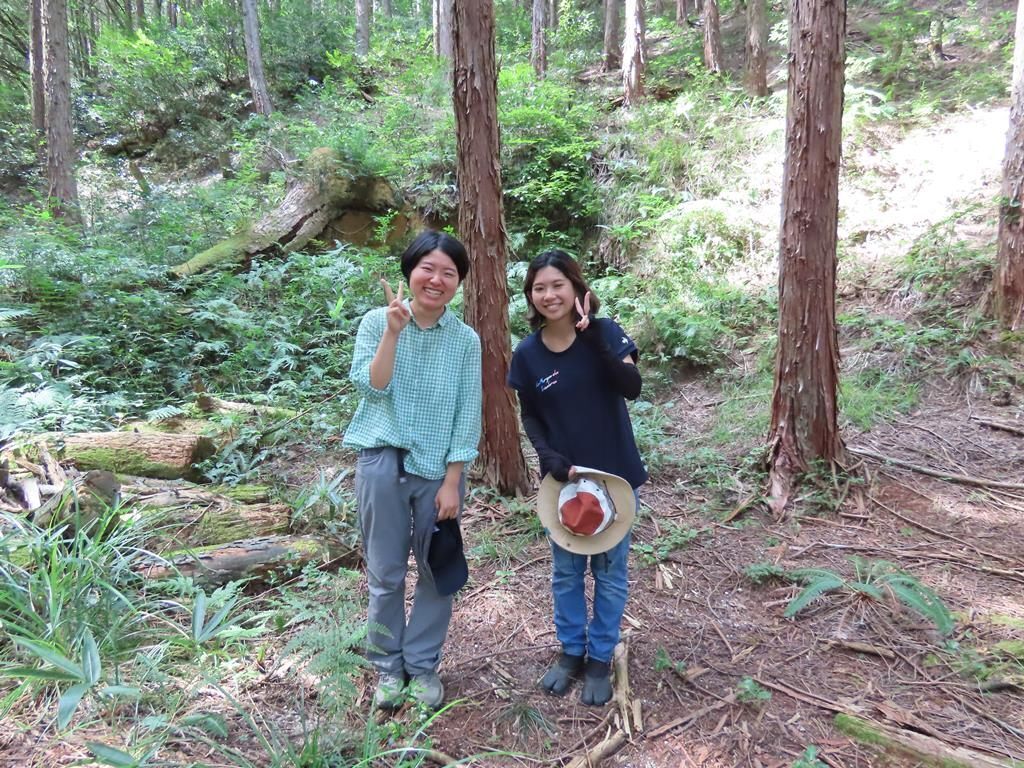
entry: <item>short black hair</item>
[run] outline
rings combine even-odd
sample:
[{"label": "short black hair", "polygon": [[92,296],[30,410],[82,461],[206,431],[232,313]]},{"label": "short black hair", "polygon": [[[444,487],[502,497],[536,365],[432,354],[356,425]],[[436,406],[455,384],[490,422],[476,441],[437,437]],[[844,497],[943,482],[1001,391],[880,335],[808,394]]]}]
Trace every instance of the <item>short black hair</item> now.
[{"label": "short black hair", "polygon": [[406,249],[401,256],[401,270],[407,282],[410,278],[411,273],[422,258],[435,250],[439,250],[447,255],[453,261],[459,276],[459,283],[463,281],[468,273],[470,264],[466,249],[460,241],[447,233],[430,230],[423,230]]}]

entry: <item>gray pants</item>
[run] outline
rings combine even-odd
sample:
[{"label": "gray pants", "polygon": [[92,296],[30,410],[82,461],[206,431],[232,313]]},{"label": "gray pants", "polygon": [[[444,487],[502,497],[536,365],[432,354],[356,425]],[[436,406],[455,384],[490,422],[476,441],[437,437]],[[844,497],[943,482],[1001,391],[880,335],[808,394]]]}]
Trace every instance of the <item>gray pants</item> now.
[{"label": "gray pants", "polygon": [[[399,451],[393,447],[362,450],[357,461],[355,483],[369,590],[369,659],[379,671],[394,674],[407,673],[410,677],[437,670],[452,612],[453,597],[438,595],[427,561],[430,541],[436,519],[435,496],[443,481],[426,479],[412,474],[401,474]],[[411,613],[407,622],[405,616],[405,584],[410,548],[415,558],[418,575]],[[465,493],[465,477],[460,480],[460,498]]]}]

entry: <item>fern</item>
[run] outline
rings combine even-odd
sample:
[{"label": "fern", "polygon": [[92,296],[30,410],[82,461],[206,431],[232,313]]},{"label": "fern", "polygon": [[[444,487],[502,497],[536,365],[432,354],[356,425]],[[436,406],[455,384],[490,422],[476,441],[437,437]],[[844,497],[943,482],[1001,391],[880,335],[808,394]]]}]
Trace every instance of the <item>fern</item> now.
[{"label": "fern", "polygon": [[805,589],[792,600],[784,611],[784,617],[791,618],[806,607],[816,598],[826,593],[843,587],[846,583],[842,578],[833,572],[822,569],[801,569],[805,571],[814,571],[814,575],[808,576],[809,582]]},{"label": "fern", "polygon": [[955,621],[951,613],[939,596],[931,589],[923,585],[913,577],[906,573],[898,572],[886,575],[880,580],[891,592],[897,599],[909,608],[935,624],[938,631],[944,635],[950,634],[955,627]]},{"label": "fern", "polygon": [[147,412],[146,420],[151,423],[163,421],[182,415],[185,412],[180,407],[172,405],[164,405]]},{"label": "fern", "polygon": [[785,617],[790,618],[794,616],[823,594],[843,588],[878,602],[883,602],[887,594],[915,612],[934,623],[941,634],[949,634],[956,625],[952,615],[937,593],[923,585],[911,575],[899,570],[891,563],[884,561],[868,561],[855,557],[851,560],[854,567],[854,579],[847,580],[827,569],[810,568],[793,570],[785,574],[787,578],[805,583],[806,587],[790,602],[784,612]]},{"label": "fern", "polygon": [[748,579],[756,584],[760,584],[771,581],[781,580],[787,578],[787,573],[782,567],[770,562],[762,562],[749,565],[745,570],[744,574]]}]

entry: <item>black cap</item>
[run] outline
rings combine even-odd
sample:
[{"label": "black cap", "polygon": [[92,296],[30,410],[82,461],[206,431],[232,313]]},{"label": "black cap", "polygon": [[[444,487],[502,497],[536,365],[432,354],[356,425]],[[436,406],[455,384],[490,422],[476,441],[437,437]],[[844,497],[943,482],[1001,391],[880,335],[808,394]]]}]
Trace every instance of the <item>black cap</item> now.
[{"label": "black cap", "polygon": [[455,594],[468,581],[468,567],[464,554],[462,537],[458,521],[454,519],[437,522],[429,544],[428,561],[438,594],[446,596]]}]

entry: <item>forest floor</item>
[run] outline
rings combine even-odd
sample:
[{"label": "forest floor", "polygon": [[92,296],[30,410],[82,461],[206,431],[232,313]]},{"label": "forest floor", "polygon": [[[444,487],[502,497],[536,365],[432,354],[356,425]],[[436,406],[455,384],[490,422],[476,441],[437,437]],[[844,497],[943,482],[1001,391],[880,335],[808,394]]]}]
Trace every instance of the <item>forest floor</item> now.
[{"label": "forest floor", "polygon": [[[631,736],[604,765],[640,768],[674,766],[778,768],[793,765],[811,744],[818,748],[817,759],[834,768],[922,765],[918,757],[883,755],[838,730],[834,716],[848,713],[915,738],[1004,760],[1024,761],[1024,534],[1024,376],[992,390],[970,369],[949,380],[922,381],[918,406],[866,431],[847,428],[847,446],[917,465],[912,470],[854,453],[841,503],[829,507],[811,486],[783,522],[755,502],[726,519],[709,511],[704,485],[668,462],[642,490],[643,511],[634,531],[629,600],[624,628],[631,694],[642,715]],[[529,534],[523,511],[476,495],[463,516],[472,580],[458,598],[440,672],[452,705],[428,727],[435,749],[459,759],[500,750],[511,754],[486,757],[486,765],[563,765],[625,724],[617,707],[589,708],[578,703],[579,686],[562,699],[543,694],[536,683],[557,653],[549,589],[550,561],[546,540]],[[929,127],[865,139],[847,161],[849,182],[843,187],[841,305],[889,318],[907,317],[917,297],[893,279],[892,264],[926,229],[968,203],[995,199],[1007,114],[1005,109],[963,111]],[[825,595],[790,620],[782,612],[803,587],[778,579],[757,583],[746,574],[751,565],[827,569],[855,582],[854,557],[891,563],[938,593],[957,618],[955,630],[947,637],[891,597],[876,601],[848,587]],[[284,675],[273,653],[252,666],[232,694],[280,732],[302,738],[294,702],[316,697],[315,682],[295,671]],[[675,383],[664,455],[681,456],[702,446],[716,408],[728,398],[713,380],[691,374]],[[84,757],[84,732],[60,743],[25,731],[0,740],[0,766],[67,765]],[[992,239],[992,215],[987,209],[958,229],[958,236]],[[295,472],[309,475],[352,458],[333,454]],[[212,688],[202,705],[239,719]],[[361,681],[363,709],[368,708],[374,681],[368,672]],[[845,366],[857,366],[859,353],[843,338]],[[921,469],[969,478],[956,483],[926,474]],[[212,766],[224,760],[192,752],[188,757]],[[415,713],[405,709],[394,718],[411,721]],[[517,540],[522,547],[493,547]]]},{"label": "forest floor", "polygon": [[[854,454],[853,481],[838,508],[824,509],[809,488],[788,521],[778,521],[756,504],[726,523],[708,513],[700,484],[669,467],[655,474],[643,491],[644,514],[634,530],[631,589],[624,630],[632,697],[639,700],[643,727],[605,764],[621,766],[790,766],[813,744],[823,764],[839,767],[924,764],[912,756],[897,758],[860,745],[835,727],[835,714],[851,714],[980,755],[1024,761],[1024,540],[1019,522],[1024,509],[1024,389],[1018,381],[988,390],[976,370],[952,379],[923,381],[916,409],[865,432],[847,429],[847,445],[968,480],[952,482]],[[437,749],[458,758],[502,748],[524,754],[495,761],[507,765],[558,764],[584,752],[623,725],[616,706],[596,710],[578,703],[578,687],[563,699],[539,692],[537,682],[558,651],[551,619],[548,543],[539,539],[505,562],[482,558],[471,563],[472,581],[457,602],[441,674],[456,705],[430,729]],[[841,277],[841,310],[854,306],[888,318],[907,316],[915,297],[887,279],[893,254],[902,254],[930,226],[973,201],[986,203],[996,194],[1006,110],[963,112],[929,128],[872,138],[847,161],[859,171],[841,193],[849,275]],[[958,619],[949,638],[891,598],[878,602],[846,588],[818,600],[791,620],[782,616],[802,587],[778,580],[758,585],[743,573],[752,564],[828,569],[853,581],[855,559],[889,562],[936,591]],[[700,446],[723,395],[711,382],[694,377],[677,383],[666,454],[680,456]],[[508,510],[478,502],[465,513],[467,547],[522,533],[508,524]],[[958,237],[992,238],[992,216],[987,209],[958,228]],[[693,541],[670,545],[680,530]],[[1018,432],[995,428],[988,422],[1008,424]],[[1017,484],[1001,489],[986,481]]]}]

